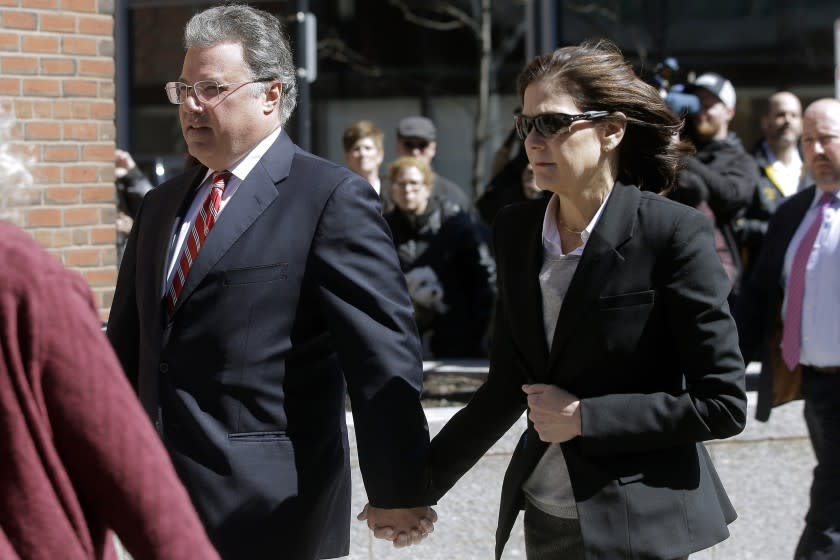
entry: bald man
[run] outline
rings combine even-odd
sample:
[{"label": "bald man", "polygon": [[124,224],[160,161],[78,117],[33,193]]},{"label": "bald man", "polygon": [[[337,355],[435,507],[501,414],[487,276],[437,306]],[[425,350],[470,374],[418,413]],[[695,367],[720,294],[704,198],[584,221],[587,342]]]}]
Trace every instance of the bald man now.
[{"label": "bald man", "polygon": [[840,558],[840,445],[840,349],[837,338],[840,329],[840,196],[840,101],[828,97],[812,103],[804,113],[802,139],[804,163],[813,179],[810,186],[786,199],[772,216],[754,274],[749,278],[742,303],[736,311],[742,318],[741,344],[745,360],[762,359],[756,419],[766,422],[772,407],[800,397],[805,401],[804,413],[817,461],[810,495],[811,499],[805,527],[796,551],[795,560],[826,560]]},{"label": "bald man", "polygon": [[746,277],[752,271],[767,229],[769,219],[783,200],[808,186],[806,175],[799,149],[799,142],[802,130],[802,106],[797,96],[787,91],[773,93],[767,100],[767,111],[761,116],[760,124],[763,136],[756,145],[752,154],[757,163],[760,178],[752,200],[744,214],[736,223],[736,230]]}]

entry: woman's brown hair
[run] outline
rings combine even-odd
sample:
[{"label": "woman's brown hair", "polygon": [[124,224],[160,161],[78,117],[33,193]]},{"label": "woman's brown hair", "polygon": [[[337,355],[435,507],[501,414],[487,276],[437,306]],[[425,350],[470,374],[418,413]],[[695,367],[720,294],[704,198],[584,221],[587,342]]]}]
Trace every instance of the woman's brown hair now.
[{"label": "woman's brown hair", "polygon": [[626,130],[620,145],[618,179],[623,183],[634,184],[643,190],[662,192],[669,190],[675,183],[683,155],[693,152],[691,145],[677,140],[684,121],[670,110],[655,88],[639,78],[613,43],[604,39],[596,41],[587,41],[578,46],[563,47],[550,54],[536,57],[526,66],[517,79],[517,89],[521,101],[528,85],[538,81],[557,91],[567,93],[582,111],[598,110],[624,113],[627,118]]}]

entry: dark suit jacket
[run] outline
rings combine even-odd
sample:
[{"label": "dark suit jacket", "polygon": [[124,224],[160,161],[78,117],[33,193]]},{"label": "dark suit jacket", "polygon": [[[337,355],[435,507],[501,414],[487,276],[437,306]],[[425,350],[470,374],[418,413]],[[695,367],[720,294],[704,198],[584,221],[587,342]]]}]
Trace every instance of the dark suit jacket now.
[{"label": "dark suit jacket", "polygon": [[[552,383],[580,397],[583,436],[562,444],[577,504],[587,559],[674,558],[712,545],[728,537],[727,526],[736,516],[701,441],[739,434],[745,424],[744,364],[738,349],[735,325],[726,303],[730,285],[713,247],[711,223],[697,211],[636,188],[617,184],[586,246],[560,312],[550,353],[545,340],[538,275],[542,264],[541,233],[546,199],[506,207],[495,221],[499,295],[488,380],[432,442],[431,467],[433,497],[441,496],[510,426],[526,408],[522,383]],[[524,498],[521,487],[547,447],[529,423],[505,475],[495,549],[499,557]]]},{"label": "dark suit jacket", "polygon": [[122,263],[108,329],[111,340],[147,411],[157,420],[176,467],[223,558],[325,558],[349,553],[350,482],[348,442],[345,421],[345,391],[351,396],[361,467],[370,503],[385,507],[419,505],[423,493],[429,435],[419,398],[422,385],[422,360],[410,301],[378,199],[371,187],[355,174],[298,149],[283,133],[258,163],[225,208],[192,267],[171,320],[162,304],[162,280],[174,221],[190,201],[207,168],[199,166],[151,191],[143,202]]},{"label": "dark suit jacket", "polygon": [[771,217],[758,259],[755,265],[755,273],[750,275],[746,289],[738,300],[736,312],[738,316],[740,343],[746,360],[761,359],[762,367],[759,382],[756,420],[768,421],[772,407],[800,398],[801,370],[799,366],[791,373],[781,358],[780,344],[782,327],[781,310],[784,299],[782,280],[785,253],[791,240],[814,200],[816,187],[812,185],[785,200]]}]

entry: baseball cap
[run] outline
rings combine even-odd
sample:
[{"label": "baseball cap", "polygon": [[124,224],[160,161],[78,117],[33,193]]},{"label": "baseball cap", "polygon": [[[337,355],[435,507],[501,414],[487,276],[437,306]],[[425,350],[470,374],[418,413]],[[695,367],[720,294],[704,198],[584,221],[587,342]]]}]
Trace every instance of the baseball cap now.
[{"label": "baseball cap", "polygon": [[436,129],[432,121],[426,117],[418,116],[406,117],[400,120],[397,127],[397,136],[405,138],[419,138],[430,142],[435,141],[436,135]]},{"label": "baseball cap", "polygon": [[736,104],[736,96],[734,88],[731,82],[719,74],[710,72],[701,75],[691,84],[695,88],[702,88],[708,90],[720,99],[727,108],[734,109]]}]

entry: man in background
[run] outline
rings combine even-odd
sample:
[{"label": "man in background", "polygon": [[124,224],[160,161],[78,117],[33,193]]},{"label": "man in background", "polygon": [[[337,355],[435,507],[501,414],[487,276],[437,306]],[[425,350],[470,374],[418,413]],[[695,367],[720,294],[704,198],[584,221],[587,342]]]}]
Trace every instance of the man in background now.
[{"label": "man in background", "polygon": [[802,139],[804,162],[813,179],[812,185],[786,199],[776,210],[771,218],[754,273],[747,280],[742,300],[736,310],[740,318],[740,342],[745,361],[762,360],[756,417],[760,421],[768,420],[772,407],[801,397],[804,401],[804,414],[817,462],[810,492],[810,503],[805,526],[794,556],[794,560],[828,560],[840,558],[840,434],[840,298],[837,293],[840,282],[840,110],[840,101],[829,97],[813,102],[804,113]]},{"label": "man in background", "polygon": [[760,125],[763,135],[752,152],[759,174],[759,181],[750,204],[735,224],[746,277],[750,274],[767,230],[769,219],[782,201],[807,186],[806,175],[799,149],[799,142],[802,129],[802,108],[800,100],[791,92],[776,92],[768,98],[767,111],[761,116]]},{"label": "man in background", "polygon": [[696,208],[707,215],[715,226],[715,244],[722,263],[733,284],[733,298],[737,293],[741,270],[741,261],[734,229],[735,217],[751,201],[758,178],[755,162],[744,150],[741,140],[729,127],[735,113],[736,95],[732,83],[718,74],[707,73],[698,77],[688,89],[699,98],[700,110],[687,119],[686,137],[696,145],[697,153],[684,159],[685,167],[680,173],[677,186],[672,192],[671,197]]},{"label": "man in background", "polygon": [[435,172],[432,163],[436,153],[436,127],[430,119],[422,116],[408,116],[399,121],[396,132],[397,140],[396,150],[398,157],[407,156],[414,157],[423,161],[434,171],[434,181],[432,187],[432,196],[440,201],[455,204],[462,210],[470,214],[475,214],[474,203],[464,190],[455,183]]}]

